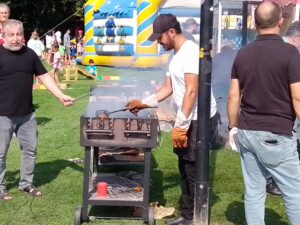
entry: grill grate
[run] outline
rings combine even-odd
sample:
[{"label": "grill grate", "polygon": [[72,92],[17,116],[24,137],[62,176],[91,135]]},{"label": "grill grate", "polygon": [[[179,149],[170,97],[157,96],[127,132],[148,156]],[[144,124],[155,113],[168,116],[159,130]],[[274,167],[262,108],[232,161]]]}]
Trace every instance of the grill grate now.
[{"label": "grill grate", "polygon": [[143,197],[143,190],[141,186],[141,185],[136,182],[125,177],[114,175],[110,176],[97,176],[94,180],[94,186],[97,186],[97,183],[102,182],[106,182],[108,186],[108,194],[110,198],[139,198]]}]

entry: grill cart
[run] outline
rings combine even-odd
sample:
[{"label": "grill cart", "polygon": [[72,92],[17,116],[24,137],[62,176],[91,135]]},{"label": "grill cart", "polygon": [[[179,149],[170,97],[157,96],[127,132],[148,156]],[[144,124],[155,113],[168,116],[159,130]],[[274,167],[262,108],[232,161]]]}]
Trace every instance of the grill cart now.
[{"label": "grill cart", "polygon": [[[126,111],[120,111],[129,100],[126,96],[134,96],[137,87],[131,86],[110,86],[106,87],[102,86],[94,89],[91,93],[90,102],[85,113],[80,117],[80,143],[85,149],[84,161],[83,198],[82,205],[75,210],[75,219],[74,224],[78,225],[91,219],[89,215],[89,206],[125,206],[139,207],[143,210],[141,217],[125,219],[141,219],[149,225],[155,224],[154,215],[154,209],[149,206],[150,173],[151,169],[151,152],[158,144],[159,133],[158,120],[153,109],[148,109],[140,111],[137,117]],[[127,177],[126,168],[132,165],[141,167],[143,171],[142,174],[136,174]],[[101,182],[107,184],[107,195],[104,196],[97,194],[97,185]],[[112,167],[123,168],[122,170],[116,173],[107,172],[107,168]],[[119,96],[110,96],[105,93],[113,93],[117,90],[122,94]],[[110,217],[110,219],[122,219],[118,217]],[[93,216],[93,218],[109,218],[105,217],[97,217]]]}]

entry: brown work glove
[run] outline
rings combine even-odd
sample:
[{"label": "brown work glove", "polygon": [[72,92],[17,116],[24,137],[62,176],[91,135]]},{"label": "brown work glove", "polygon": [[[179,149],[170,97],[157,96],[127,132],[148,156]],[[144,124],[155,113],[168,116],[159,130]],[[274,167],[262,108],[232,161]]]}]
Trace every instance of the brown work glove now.
[{"label": "brown work glove", "polygon": [[151,107],[146,104],[143,104],[141,100],[135,99],[133,100],[128,103],[127,104],[126,106],[129,111],[135,115],[137,115],[138,112],[143,109]]},{"label": "brown work glove", "polygon": [[172,131],[172,144],[174,148],[186,148],[187,146],[188,137],[187,136],[187,130],[180,128],[173,128]]}]

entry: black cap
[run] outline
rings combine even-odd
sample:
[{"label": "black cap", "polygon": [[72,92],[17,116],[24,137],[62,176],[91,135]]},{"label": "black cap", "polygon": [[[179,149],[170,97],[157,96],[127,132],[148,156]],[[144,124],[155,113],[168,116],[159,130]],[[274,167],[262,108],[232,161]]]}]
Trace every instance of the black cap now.
[{"label": "black cap", "polygon": [[170,14],[161,14],[154,20],[153,25],[153,31],[152,35],[147,39],[150,41],[154,41],[158,39],[163,33],[171,28],[174,28],[175,26],[179,26],[179,23],[174,15]]}]

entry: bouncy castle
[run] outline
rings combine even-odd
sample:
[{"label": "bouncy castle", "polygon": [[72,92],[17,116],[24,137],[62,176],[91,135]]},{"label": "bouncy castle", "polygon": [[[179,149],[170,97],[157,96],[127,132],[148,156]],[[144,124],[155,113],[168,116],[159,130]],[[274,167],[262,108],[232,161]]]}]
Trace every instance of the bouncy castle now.
[{"label": "bouncy castle", "polygon": [[169,55],[159,48],[157,42],[152,42],[147,40],[152,32],[152,24],[155,18],[161,13],[172,13],[177,16],[179,21],[191,17],[195,18],[200,23],[200,0],[196,0],[184,1],[185,4],[179,3],[183,1],[149,0],[88,0],[85,6],[85,52],[82,59],[82,64],[87,65],[90,59],[94,60],[95,65],[134,67],[159,67],[167,63]]}]

